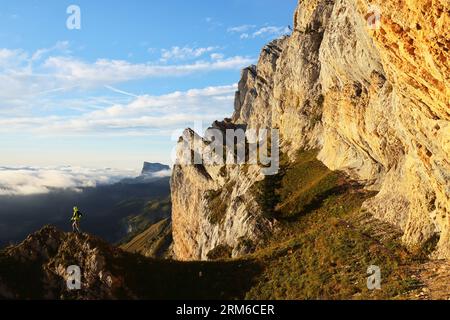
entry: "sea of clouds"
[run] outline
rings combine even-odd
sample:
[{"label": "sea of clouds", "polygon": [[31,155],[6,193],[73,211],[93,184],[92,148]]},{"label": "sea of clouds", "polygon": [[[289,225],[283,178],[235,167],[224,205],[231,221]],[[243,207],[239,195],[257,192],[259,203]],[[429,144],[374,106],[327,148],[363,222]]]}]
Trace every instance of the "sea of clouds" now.
[{"label": "sea of clouds", "polygon": [[[23,195],[44,194],[56,189],[66,189],[78,191],[84,188],[117,183],[123,179],[135,177],[139,175],[138,171],[106,168],[107,169],[98,169],[68,166],[60,167],[47,167],[43,168],[35,167],[0,167],[0,196],[11,195]],[[164,177],[170,175],[170,171],[153,173],[155,177]]]}]

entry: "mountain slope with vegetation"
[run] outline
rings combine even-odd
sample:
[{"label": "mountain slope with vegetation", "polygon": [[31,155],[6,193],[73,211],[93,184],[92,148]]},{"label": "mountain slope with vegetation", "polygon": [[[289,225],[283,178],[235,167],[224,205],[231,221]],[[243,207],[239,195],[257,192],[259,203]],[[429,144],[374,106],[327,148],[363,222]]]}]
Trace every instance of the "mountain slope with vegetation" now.
[{"label": "mountain slope with vegetation", "polygon": [[[47,227],[29,237],[19,245],[7,248],[0,253],[0,297],[7,298],[88,299],[342,299],[423,299],[435,297],[450,298],[450,291],[440,284],[450,282],[450,272],[442,265],[434,279],[424,280],[421,266],[432,263],[426,256],[434,247],[419,247],[410,251],[401,244],[401,230],[373,218],[361,205],[367,199],[373,196],[373,192],[364,189],[341,172],[332,172],[315,159],[315,151],[297,153],[295,162],[283,162],[274,188],[267,189],[263,181],[252,191],[261,195],[266,192],[276,193],[275,200],[266,207],[272,209],[267,216],[276,216],[278,220],[274,234],[267,236],[260,245],[255,245],[254,253],[231,259],[228,250],[217,251],[213,261],[184,262],[149,258],[141,254],[130,253],[114,247],[93,236],[61,233],[52,227]],[[121,248],[132,251],[135,244],[138,249],[158,247],[161,239],[156,234],[167,225],[167,220],[162,220]],[[65,286],[67,276],[66,267],[73,264],[81,266],[83,288],[79,291],[68,291]],[[382,290],[367,290],[367,268],[370,264],[381,267],[382,279]],[[294,188],[300,182],[303,188]],[[149,239],[156,240],[153,244]]]},{"label": "mountain slope with vegetation", "polygon": [[172,226],[169,218],[166,218],[150,226],[145,230],[124,244],[119,247],[126,251],[134,253],[139,253],[147,257],[164,258],[162,257],[170,256],[170,247],[172,243]]}]

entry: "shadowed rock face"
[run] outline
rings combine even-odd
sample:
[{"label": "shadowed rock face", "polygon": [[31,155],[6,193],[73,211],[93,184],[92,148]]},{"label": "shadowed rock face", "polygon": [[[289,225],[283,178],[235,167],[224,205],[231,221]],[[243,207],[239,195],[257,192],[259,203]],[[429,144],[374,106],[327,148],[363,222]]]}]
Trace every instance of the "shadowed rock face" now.
[{"label": "shadowed rock face", "polygon": [[[434,256],[440,258],[450,258],[450,145],[449,33],[448,24],[450,16],[445,0],[431,1],[371,1],[378,7],[381,14],[380,29],[370,29],[367,21],[370,13],[366,3],[359,0],[314,0],[300,1],[294,16],[294,29],[292,34],[272,42],[263,49],[257,65],[244,69],[235,100],[235,111],[231,121],[247,128],[278,127],[282,141],[282,151],[292,157],[299,149],[320,149],[318,157],[329,169],[344,171],[367,187],[380,193],[362,205],[374,216],[397,226],[403,231],[403,242],[410,246],[421,245],[434,236],[439,236],[439,241]],[[227,246],[233,250],[233,256],[240,255],[241,244],[249,240],[255,242],[272,229],[270,222],[266,220],[250,191],[253,184],[263,178],[258,168],[199,166],[175,166],[172,178],[174,249],[178,259],[207,259],[208,252],[219,246]],[[221,208],[224,218],[218,223],[211,223],[209,218],[214,211],[211,204]],[[210,196],[211,192],[220,197],[226,204]]]}]

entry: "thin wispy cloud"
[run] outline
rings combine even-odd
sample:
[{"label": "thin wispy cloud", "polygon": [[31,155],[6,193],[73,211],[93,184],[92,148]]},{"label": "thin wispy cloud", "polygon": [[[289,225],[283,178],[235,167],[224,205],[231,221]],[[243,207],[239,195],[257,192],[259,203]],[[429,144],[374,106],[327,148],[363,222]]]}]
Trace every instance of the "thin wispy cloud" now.
[{"label": "thin wispy cloud", "polygon": [[[37,50],[31,53],[21,50],[0,49],[0,110],[14,110],[27,109],[41,105],[46,95],[84,90],[95,90],[101,88],[115,89],[115,85],[132,81],[166,77],[177,77],[191,75],[197,73],[206,73],[230,70],[238,70],[254,62],[254,58],[242,56],[235,56],[226,58],[223,54],[214,51],[216,47],[202,47],[198,48],[182,47],[176,47],[162,56],[168,60],[164,63],[152,61],[144,63],[134,63],[124,60],[100,59],[90,62],[64,54],[69,51],[69,44],[65,42],[59,42],[50,48]],[[170,60],[179,60],[176,64],[167,63]],[[128,94],[127,93],[114,90],[118,93]],[[190,61],[184,63],[185,59]]]},{"label": "thin wispy cloud", "polygon": [[241,26],[236,26],[228,28],[226,32],[233,34],[239,34],[240,39],[245,40],[243,39],[266,38],[276,38],[289,33],[290,31],[289,27],[275,26],[266,25],[261,27],[257,27],[256,25],[239,25]]},{"label": "thin wispy cloud", "polygon": [[27,60],[28,56],[27,53],[20,49],[15,49],[13,50],[4,48],[0,48],[0,69],[4,69],[4,71],[8,71],[13,69],[14,68],[18,68],[19,66],[24,67],[23,62]]},{"label": "thin wispy cloud", "polygon": [[53,47],[39,49],[32,54],[31,59],[33,61],[39,60],[52,52],[62,52],[66,54],[70,54],[69,45],[70,45],[68,41],[61,41],[56,43]]},{"label": "thin wispy cloud", "polygon": [[128,96],[135,97],[135,98],[139,97],[139,96],[129,92],[118,89],[108,85],[105,85],[104,87],[109,90],[116,93],[122,94]]},{"label": "thin wispy cloud", "polygon": [[47,59],[43,67],[48,71],[50,76],[57,80],[64,82],[78,83],[83,87],[93,87],[110,83],[117,83],[146,78],[155,78],[186,75],[198,72],[208,72],[220,70],[224,70],[239,69],[255,60],[248,57],[236,56],[217,61],[197,61],[185,64],[167,65],[160,65],[153,63],[136,64],[121,60],[114,60],[102,59],[98,60],[93,63],[89,63],[71,58],[65,57],[52,57]]},{"label": "thin wispy cloud", "polygon": [[206,16],[205,21],[208,25],[209,26],[209,30],[213,30],[217,28],[219,28],[223,26],[223,23],[221,22],[215,18],[211,17],[207,17]]},{"label": "thin wispy cloud", "polygon": [[288,27],[269,26],[265,26],[256,31],[251,35],[254,37],[263,37],[274,36],[278,37],[289,33],[290,31]]},{"label": "thin wispy cloud", "polygon": [[251,25],[245,24],[247,25],[243,25],[231,27],[226,30],[230,33],[241,33],[246,32],[248,31],[256,28],[256,25]]},{"label": "thin wispy cloud", "polygon": [[[54,134],[63,135],[87,135],[95,133],[127,135],[127,133],[147,135],[151,132],[155,133],[166,134],[172,130],[186,127],[191,125],[193,121],[200,121],[211,124],[215,119],[226,116],[232,107],[234,98],[234,94],[237,89],[237,84],[233,85],[210,87],[199,89],[193,89],[185,91],[178,91],[168,94],[157,96],[144,95],[140,96],[132,96],[130,101],[123,103],[118,102],[100,109],[93,110],[87,109],[76,115],[63,116],[59,115],[54,115],[35,117],[6,117],[0,118],[0,132],[26,132],[44,135]],[[113,91],[124,92],[110,86]]]},{"label": "thin wispy cloud", "polygon": [[162,49],[161,60],[163,62],[167,62],[172,60],[179,61],[188,60],[202,57],[206,54],[218,49],[218,47],[211,46],[207,47],[201,47],[195,48],[187,46],[181,47],[175,46],[170,49]]},{"label": "thin wispy cloud", "polygon": [[212,53],[210,56],[212,60],[223,60],[225,57],[225,55],[221,53]]}]

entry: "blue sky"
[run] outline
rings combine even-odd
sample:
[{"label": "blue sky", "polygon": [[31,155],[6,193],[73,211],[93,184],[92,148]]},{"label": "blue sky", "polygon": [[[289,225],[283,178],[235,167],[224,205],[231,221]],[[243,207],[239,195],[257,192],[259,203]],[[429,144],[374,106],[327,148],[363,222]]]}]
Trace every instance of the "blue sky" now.
[{"label": "blue sky", "polygon": [[[116,1],[97,0],[69,1],[54,0],[26,1],[1,0],[0,13],[0,148],[0,166],[52,166],[65,165],[91,167],[139,168],[144,160],[169,163],[176,136],[186,127],[194,127],[194,121],[205,126],[232,113],[234,93],[242,68],[256,62],[262,45],[288,31],[297,0],[231,0],[213,1],[199,0],[183,1],[179,0],[151,1],[140,0]],[[67,7],[73,3],[81,8],[81,30],[70,30],[66,27]]]}]

